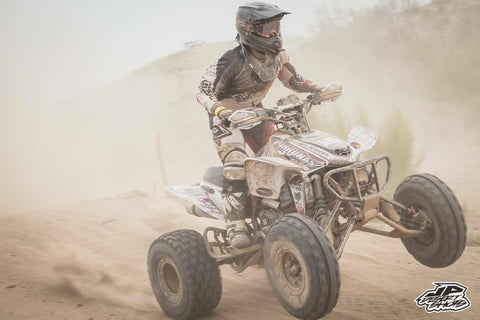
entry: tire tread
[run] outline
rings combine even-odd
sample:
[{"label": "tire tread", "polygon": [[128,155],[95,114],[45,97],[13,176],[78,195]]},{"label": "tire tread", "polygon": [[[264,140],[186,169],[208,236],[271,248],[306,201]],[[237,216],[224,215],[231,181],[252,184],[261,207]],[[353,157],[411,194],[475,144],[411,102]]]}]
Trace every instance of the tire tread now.
[{"label": "tire tread", "polygon": [[408,252],[414,256],[420,262],[428,266],[436,268],[445,267],[455,262],[463,253],[466,243],[466,225],[465,218],[458,200],[451,189],[442,181],[438,177],[426,173],[410,175],[398,186],[393,199],[397,200],[411,190],[419,189],[424,190],[429,197],[429,201],[437,208],[439,208],[438,212],[435,212],[435,218],[438,222],[442,239],[441,243],[437,251],[427,254],[419,255],[416,248],[412,243],[412,239],[401,239],[406,247]]},{"label": "tire tread", "polygon": [[[194,319],[202,316],[208,313],[217,306],[220,300],[222,292],[222,283],[219,269],[215,260],[209,256],[206,250],[202,236],[197,231],[186,229],[181,229],[162,235],[151,244],[149,251],[148,268],[148,272],[153,291],[158,302],[167,315],[171,316],[177,319]],[[157,294],[154,289],[156,278],[155,273],[156,267],[155,261],[152,261],[151,253],[165,245],[172,249],[176,257],[172,258],[178,263],[179,275],[187,283],[186,287],[188,291],[188,301],[184,309],[179,315],[169,308],[168,304],[163,301],[161,295]]]},{"label": "tire tread", "polygon": [[[289,235],[294,243],[299,244],[303,244],[307,249],[308,254],[304,256],[307,264],[311,266],[314,271],[312,274],[313,281],[316,285],[311,286],[312,293],[310,295],[316,299],[299,310],[292,307],[286,302],[282,298],[273,285],[272,286],[273,291],[279,301],[289,313],[300,319],[318,319],[328,314],[335,306],[338,300],[341,282],[338,261],[333,248],[328,239],[319,226],[312,220],[304,216],[294,214],[284,216],[271,228],[267,236],[267,242],[272,238],[278,235]],[[267,275],[271,281],[267,263],[268,259],[266,259],[266,267]],[[268,250],[268,244],[264,247]]]}]

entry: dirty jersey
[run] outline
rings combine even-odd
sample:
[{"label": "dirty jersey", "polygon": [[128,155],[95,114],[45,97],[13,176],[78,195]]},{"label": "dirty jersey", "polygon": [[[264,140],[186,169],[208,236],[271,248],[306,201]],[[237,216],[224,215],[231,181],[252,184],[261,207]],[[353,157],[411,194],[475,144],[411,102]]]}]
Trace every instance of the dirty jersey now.
[{"label": "dirty jersey", "polygon": [[[281,51],[277,56],[267,56],[267,59],[275,59],[275,61],[260,61],[251,55],[246,58],[240,46],[228,51],[214,64],[209,67],[202,78],[197,95],[197,101],[205,108],[208,113],[213,114],[215,109],[220,106],[225,106],[226,108],[234,110],[258,106],[266,95],[276,77],[287,87],[297,92],[308,92],[312,90],[313,86],[312,82],[304,79],[296,72],[294,67],[289,62],[289,58],[285,51]],[[251,64],[257,64],[259,67],[268,63],[272,65],[271,74],[266,80],[258,70]]]}]

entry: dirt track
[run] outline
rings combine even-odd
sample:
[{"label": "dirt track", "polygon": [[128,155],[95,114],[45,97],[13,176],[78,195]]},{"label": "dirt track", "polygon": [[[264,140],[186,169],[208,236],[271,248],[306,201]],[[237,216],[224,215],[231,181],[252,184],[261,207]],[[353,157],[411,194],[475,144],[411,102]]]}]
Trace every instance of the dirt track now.
[{"label": "dirt track", "polygon": [[[200,231],[211,221],[187,216],[180,204],[171,199],[161,198],[154,199],[139,198],[135,199],[111,199],[77,203],[53,210],[0,217],[0,319],[162,319],[166,318],[156,303],[148,283],[146,271],[146,254],[150,242],[163,232],[181,228],[192,228]],[[430,269],[419,264],[409,255],[398,240],[357,232],[352,235],[340,261],[342,284],[339,302],[327,319],[396,319],[427,318],[425,311],[414,304],[413,300],[425,290],[432,288],[433,281],[457,281],[470,287],[467,296],[473,304],[469,309],[458,314],[434,314],[435,318],[476,319],[480,310],[480,277],[478,270],[480,247],[467,247],[465,253],[455,265],[444,269]],[[221,270],[223,278],[223,294],[221,303],[207,319],[291,319],[272,294],[263,269],[253,267],[237,275],[226,265]]]}]

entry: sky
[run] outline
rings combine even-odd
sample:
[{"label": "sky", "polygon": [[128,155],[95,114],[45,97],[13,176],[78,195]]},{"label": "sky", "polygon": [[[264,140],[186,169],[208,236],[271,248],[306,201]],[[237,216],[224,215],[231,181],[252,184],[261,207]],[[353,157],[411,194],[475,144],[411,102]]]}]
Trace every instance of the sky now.
[{"label": "sky", "polygon": [[[234,18],[238,5],[249,1],[227,0],[135,0],[0,0],[0,98],[0,102],[11,101],[29,103],[36,101],[53,101],[66,98],[105,85],[154,60],[182,49],[185,42],[199,40],[207,43],[231,40],[235,37]],[[274,3],[293,14],[283,19],[282,32],[284,36],[311,36],[318,10],[326,10],[336,7],[363,10],[377,4],[380,0],[278,0]]]}]

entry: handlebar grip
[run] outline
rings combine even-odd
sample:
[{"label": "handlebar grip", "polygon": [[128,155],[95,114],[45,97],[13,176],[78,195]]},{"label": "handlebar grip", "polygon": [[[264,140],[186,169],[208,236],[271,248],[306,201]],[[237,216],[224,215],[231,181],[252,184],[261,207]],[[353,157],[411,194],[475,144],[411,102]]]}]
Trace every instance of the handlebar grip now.
[{"label": "handlebar grip", "polygon": [[342,94],[342,90],[337,90],[333,91],[319,91],[312,94],[307,97],[310,103],[315,105],[320,104],[325,101],[334,100],[341,96]]}]

